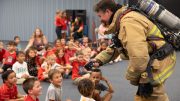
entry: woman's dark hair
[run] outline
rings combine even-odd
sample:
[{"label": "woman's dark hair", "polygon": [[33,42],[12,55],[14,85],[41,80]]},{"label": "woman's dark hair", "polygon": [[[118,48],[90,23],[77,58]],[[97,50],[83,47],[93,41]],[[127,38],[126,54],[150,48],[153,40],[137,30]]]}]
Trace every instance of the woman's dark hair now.
[{"label": "woman's dark hair", "polygon": [[94,83],[89,79],[83,79],[79,81],[78,85],[78,89],[81,94],[85,97],[87,97],[91,96],[92,93],[94,89]]},{"label": "woman's dark hair", "polygon": [[12,70],[8,70],[4,72],[1,77],[2,77],[3,83],[5,83],[5,82],[8,78],[9,75],[15,71]]},{"label": "woman's dark hair", "polygon": [[78,21],[78,23],[80,26],[83,22],[81,17],[76,17]]}]

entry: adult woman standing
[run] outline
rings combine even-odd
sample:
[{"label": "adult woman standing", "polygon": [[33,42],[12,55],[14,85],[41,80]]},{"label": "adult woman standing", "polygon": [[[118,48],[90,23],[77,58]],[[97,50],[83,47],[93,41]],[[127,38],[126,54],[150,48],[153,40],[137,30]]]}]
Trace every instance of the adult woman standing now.
[{"label": "adult woman standing", "polygon": [[70,23],[68,18],[67,17],[66,11],[63,11],[62,14],[62,33],[61,31],[62,35],[62,38],[66,39],[68,37],[68,33],[67,35],[68,32],[69,27],[68,29],[69,26],[69,22]]},{"label": "adult woman standing", "polygon": [[72,31],[71,36],[74,37],[74,41],[75,40],[79,39],[83,37],[83,28],[84,30],[82,19],[80,17],[76,17],[75,19],[75,23],[73,25],[72,23],[71,31],[71,33]]},{"label": "adult woman standing", "polygon": [[48,40],[47,39],[40,28],[36,28],[28,43],[28,44],[25,49],[24,51],[26,51],[32,46],[33,46],[38,50],[36,51],[41,52],[44,48],[46,44],[47,46]]},{"label": "adult woman standing", "polygon": [[61,32],[62,30],[62,11],[61,10],[57,10],[56,12],[55,21],[56,30],[57,38],[60,39],[62,38]]}]

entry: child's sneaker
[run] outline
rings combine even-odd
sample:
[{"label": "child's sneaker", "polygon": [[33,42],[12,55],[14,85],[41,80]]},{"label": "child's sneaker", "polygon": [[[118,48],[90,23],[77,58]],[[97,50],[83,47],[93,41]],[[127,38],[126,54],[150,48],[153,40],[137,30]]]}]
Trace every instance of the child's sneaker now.
[{"label": "child's sneaker", "polygon": [[116,62],[122,61],[122,59],[120,58],[113,61]]},{"label": "child's sneaker", "polygon": [[109,64],[115,63],[114,62],[114,61],[110,61]]}]

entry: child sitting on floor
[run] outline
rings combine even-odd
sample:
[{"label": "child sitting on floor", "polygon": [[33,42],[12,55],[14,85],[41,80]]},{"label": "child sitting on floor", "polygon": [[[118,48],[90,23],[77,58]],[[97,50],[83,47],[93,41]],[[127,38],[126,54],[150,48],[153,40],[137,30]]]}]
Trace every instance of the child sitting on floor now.
[{"label": "child sitting on floor", "polygon": [[65,49],[65,61],[66,65],[71,65],[71,63],[69,59],[72,57],[74,57],[77,50],[75,46],[74,48],[74,43],[69,41],[68,43],[68,47],[69,48]]},{"label": "child sitting on floor", "polygon": [[80,101],[97,101],[92,98],[92,96],[94,91],[94,87],[95,87],[93,82],[89,79],[83,79],[81,80],[80,80],[78,85],[78,89],[81,95]]},{"label": "child sitting on floor", "polygon": [[38,68],[39,69],[41,64],[40,59],[40,57],[36,55],[36,49],[34,47],[30,47],[26,52],[26,60],[28,67],[28,71],[31,76],[37,77],[38,72]]},{"label": "child sitting on floor", "polygon": [[27,63],[25,61],[25,53],[21,51],[19,51],[17,55],[17,60],[13,65],[12,69],[16,74],[17,80],[17,84],[22,84],[24,80],[30,77],[27,66]]},{"label": "child sitting on floor", "polygon": [[42,95],[41,89],[42,91],[42,87],[40,81],[35,78],[30,78],[26,79],[23,83],[23,85],[22,85],[24,90],[27,95],[26,97],[25,95],[24,101],[39,101],[38,96],[40,96],[41,93]]},{"label": "child sitting on floor", "polygon": [[57,50],[62,48],[61,44],[61,40],[60,39],[56,39],[54,43],[54,46],[52,50],[55,52],[56,50],[57,52]]},{"label": "child sitting on floor", "polygon": [[99,47],[97,49],[98,54],[99,53],[104,50],[106,50],[107,46],[108,48],[108,43],[106,42],[101,42]]},{"label": "child sitting on floor", "polygon": [[72,69],[72,79],[74,84],[76,85],[80,82],[79,81],[85,78],[89,78],[90,74],[89,76],[89,73],[86,72],[88,72],[84,67],[84,66],[86,63],[85,58],[84,60],[84,56],[82,52],[83,51],[78,51],[76,54],[76,56],[71,58],[70,60],[73,61],[72,64],[73,68]]},{"label": "child sitting on floor", "polygon": [[42,57],[41,58],[42,64],[44,61],[47,57],[48,56],[55,52],[57,50],[53,50],[53,46],[50,44],[49,44],[45,46],[45,50],[46,50]]},{"label": "child sitting on floor", "polygon": [[38,77],[40,80],[44,80],[48,79],[48,72],[52,69],[56,69],[60,71],[62,73],[64,73],[64,67],[60,65],[57,63],[56,62],[56,58],[55,54],[51,54],[53,55],[48,56],[44,62],[41,66],[41,67],[38,71]]},{"label": "child sitting on floor", "polygon": [[8,42],[7,46],[7,50],[3,56],[3,63],[2,66],[3,64],[2,68],[4,72],[8,70],[12,69],[12,65],[16,62],[16,43],[12,41]]},{"label": "child sitting on floor", "polygon": [[14,42],[15,42],[17,46],[17,50],[15,51],[19,52],[17,51],[22,51],[22,48],[20,43],[21,41],[19,36],[15,36],[14,38]]},{"label": "child sitting on floor", "polygon": [[16,81],[16,75],[14,71],[12,70],[8,70],[6,71],[2,74],[2,77],[3,83],[0,88],[0,101],[24,101],[24,97],[20,94],[19,95],[18,90],[16,84],[17,79]]},{"label": "child sitting on floor", "polygon": [[[90,74],[90,78],[95,84],[95,89],[93,93],[93,98],[97,101],[110,101],[112,97],[112,93],[114,92],[111,84],[106,78],[102,76],[102,73],[100,69],[92,69],[91,73]],[[105,95],[101,97],[100,95],[102,91],[107,91]],[[104,81],[108,87],[107,88],[104,84],[100,83],[100,81]]]},{"label": "child sitting on floor", "polygon": [[65,64],[65,59],[64,55],[65,57],[64,49],[60,49],[55,52],[57,59],[56,57],[56,62],[62,66],[64,67],[64,75],[63,75],[65,79],[68,79],[69,78],[69,74],[72,68],[72,66],[70,65],[65,65],[66,63]]}]

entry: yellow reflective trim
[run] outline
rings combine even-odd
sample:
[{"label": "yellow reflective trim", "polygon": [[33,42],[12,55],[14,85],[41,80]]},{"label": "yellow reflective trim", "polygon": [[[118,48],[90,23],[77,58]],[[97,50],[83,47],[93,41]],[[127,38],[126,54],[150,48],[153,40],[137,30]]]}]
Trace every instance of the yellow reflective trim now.
[{"label": "yellow reflective trim", "polygon": [[167,79],[173,72],[173,70],[172,70],[162,78],[160,82],[162,84],[166,78]]},{"label": "yellow reflective trim", "polygon": [[[167,74],[167,70],[168,71],[173,67],[175,63],[172,63],[172,64],[168,66],[165,70],[158,75],[159,76],[154,77],[155,80],[162,77],[166,72]],[[174,55],[173,57],[175,57]],[[174,60],[174,59],[173,58],[173,60]]]},{"label": "yellow reflective trim", "polygon": [[150,31],[148,35],[149,36],[150,36],[155,32],[157,27],[154,25],[152,29]]},{"label": "yellow reflective trim", "polygon": [[[175,62],[176,56],[173,54],[174,55],[170,57],[174,60],[174,63],[173,63],[170,65],[162,72],[156,76],[154,78],[155,81],[159,79],[161,79],[162,82],[168,77],[170,76],[170,72],[174,71],[173,70],[169,70],[175,65]],[[168,72],[169,72],[169,73],[168,74]],[[172,73],[171,72],[171,74],[172,74]],[[165,76],[165,74],[166,74],[166,75]]]},{"label": "yellow reflective trim", "polygon": [[152,29],[150,31],[148,35],[149,36],[153,36],[161,38],[164,38],[162,34],[161,33],[161,32],[157,26],[155,24]]},{"label": "yellow reflective trim", "polygon": [[107,57],[112,56],[107,53],[108,52],[103,51],[102,54],[103,57]]},{"label": "yellow reflective trim", "polygon": [[99,54],[96,56],[96,59],[102,60],[100,61],[104,63],[103,64],[107,63],[112,56],[114,54],[108,54],[108,52],[104,50],[105,51],[103,51]]},{"label": "yellow reflective trim", "polygon": [[162,78],[159,77],[158,80],[151,80],[151,83],[155,85],[159,84],[163,84],[164,80],[167,79],[171,74],[172,76],[173,70],[169,71],[171,72],[167,72],[169,73],[167,74]]},{"label": "yellow reflective trim", "polygon": [[158,30],[155,35],[156,36],[160,38],[164,38],[159,29]]},{"label": "yellow reflective trim", "polygon": [[159,33],[156,32],[158,32],[158,28],[156,27],[155,31],[150,35],[155,36]]}]

